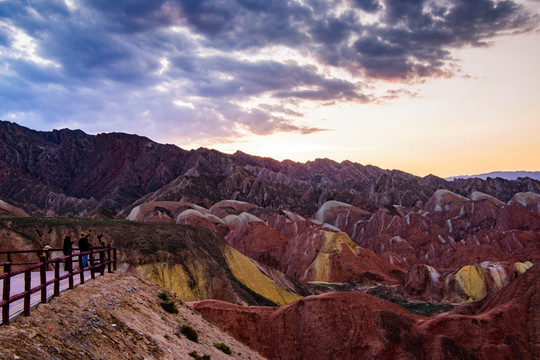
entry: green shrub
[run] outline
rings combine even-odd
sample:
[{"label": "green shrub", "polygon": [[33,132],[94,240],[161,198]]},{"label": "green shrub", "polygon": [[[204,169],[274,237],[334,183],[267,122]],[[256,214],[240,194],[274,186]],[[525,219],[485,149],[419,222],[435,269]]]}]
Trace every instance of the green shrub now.
[{"label": "green shrub", "polygon": [[231,350],[226,344],[222,343],[217,343],[213,345],[224,353],[230,355],[232,354],[232,352]]},{"label": "green shrub", "polygon": [[186,336],[186,338],[194,342],[198,342],[198,332],[188,325],[182,325],[181,329],[180,330],[181,333]]},{"label": "green shrub", "polygon": [[179,312],[178,308],[176,306],[173,302],[162,302],[161,305],[165,311],[170,312],[168,313],[178,314]]},{"label": "green shrub", "polygon": [[168,296],[165,292],[162,292],[158,294],[158,298],[159,298],[165,302],[168,302],[169,301],[169,297]]},{"label": "green shrub", "polygon": [[208,355],[203,355],[202,357],[195,351],[193,351],[187,354],[197,360],[211,360],[211,357]]}]

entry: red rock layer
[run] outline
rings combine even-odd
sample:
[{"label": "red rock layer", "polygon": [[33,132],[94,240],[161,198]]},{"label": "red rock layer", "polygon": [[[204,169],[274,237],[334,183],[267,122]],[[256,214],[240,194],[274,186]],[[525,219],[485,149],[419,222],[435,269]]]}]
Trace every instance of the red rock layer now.
[{"label": "red rock layer", "polygon": [[319,359],[442,359],[540,359],[540,267],[536,266],[505,288],[481,301],[458,307],[449,312],[429,318],[414,315],[391,303],[368,295],[356,293],[333,293],[317,296],[311,296],[281,308],[255,307],[244,307],[223,302],[210,300],[191,304],[193,308],[204,314],[209,320],[216,323],[241,341],[256,349],[269,359]]},{"label": "red rock layer", "polygon": [[327,231],[322,227],[309,221],[292,221],[286,215],[274,215],[269,217],[266,224],[259,222],[250,222],[229,232],[225,238],[229,244],[244,254],[266,265],[271,266],[290,276],[307,281],[325,281],[332,282],[355,281],[375,281],[396,283],[404,274],[403,270],[382,260],[371,250],[362,248],[353,243],[345,233],[338,234]]}]

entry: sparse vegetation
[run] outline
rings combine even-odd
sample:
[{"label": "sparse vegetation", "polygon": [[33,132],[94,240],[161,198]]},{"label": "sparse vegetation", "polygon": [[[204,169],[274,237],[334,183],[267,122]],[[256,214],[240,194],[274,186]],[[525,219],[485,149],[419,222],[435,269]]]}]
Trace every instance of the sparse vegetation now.
[{"label": "sparse vegetation", "polygon": [[163,301],[161,304],[162,308],[169,313],[177,314],[180,312],[179,311],[176,305],[169,297],[165,292],[162,292],[158,294],[158,298],[159,298]]},{"label": "sparse vegetation", "polygon": [[180,313],[177,307],[174,302],[170,301],[168,302],[162,302],[161,305],[163,309],[169,313],[176,314]]},{"label": "sparse vegetation", "polygon": [[217,343],[213,345],[224,353],[230,355],[232,354],[230,347],[223,343]]},{"label": "sparse vegetation", "polygon": [[181,329],[180,327],[180,332],[188,339],[194,342],[198,342],[198,335],[197,331],[192,328],[191,326],[187,325],[182,325]]},{"label": "sparse vegetation", "polygon": [[416,301],[412,301],[406,298],[400,294],[398,295],[393,293],[386,288],[382,287],[379,287],[371,289],[366,293],[378,297],[391,302],[402,307],[408,311],[415,314],[425,316],[432,316],[441,313],[445,312],[453,308],[454,306],[450,304],[438,303],[433,303]]},{"label": "sparse vegetation", "polygon": [[187,354],[197,360],[209,360],[212,358],[208,355],[205,355],[201,356],[195,351],[193,351]]},{"label": "sparse vegetation", "polygon": [[431,303],[423,302],[415,303],[409,302],[411,303],[395,303],[401,306],[410,312],[418,315],[427,316],[431,316],[442,313],[448,311],[454,307],[454,305],[448,304],[443,304]]},{"label": "sparse vegetation", "polygon": [[169,301],[169,297],[168,296],[165,292],[162,292],[158,294],[158,298],[159,298],[165,302],[168,302]]}]

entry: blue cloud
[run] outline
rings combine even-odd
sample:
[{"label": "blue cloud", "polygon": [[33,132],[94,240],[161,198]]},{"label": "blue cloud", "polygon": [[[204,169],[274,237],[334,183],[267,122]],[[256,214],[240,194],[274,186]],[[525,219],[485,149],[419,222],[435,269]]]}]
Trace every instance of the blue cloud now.
[{"label": "blue cloud", "polygon": [[[307,101],[324,103],[346,101],[362,102],[378,101],[364,83],[389,79],[407,81],[448,74],[448,69],[455,61],[450,55],[452,49],[470,45],[478,46],[502,32],[527,30],[536,25],[537,19],[514,1],[454,0],[447,6],[424,0],[307,0],[302,3],[284,0],[268,2],[252,0],[87,0],[74,2],[75,8],[68,7],[64,1],[0,0],[0,45],[4,50],[0,56],[0,116],[17,113],[52,124],[75,124],[89,131],[97,121],[105,121],[109,130],[129,131],[130,127],[142,127],[155,137],[163,127],[192,138],[203,138],[235,136],[237,124],[257,134],[281,131],[313,132],[325,130],[298,125],[296,121],[302,116],[295,104]],[[13,40],[16,33],[22,33],[31,38],[35,54],[14,55],[26,49],[16,48]],[[307,61],[301,63],[267,55],[275,48],[301,54]],[[244,100],[259,100],[259,104],[246,109],[238,104]],[[334,77],[325,67],[336,68],[348,76]],[[379,22],[365,21],[365,14],[378,17]],[[264,50],[266,56],[258,56]]]}]

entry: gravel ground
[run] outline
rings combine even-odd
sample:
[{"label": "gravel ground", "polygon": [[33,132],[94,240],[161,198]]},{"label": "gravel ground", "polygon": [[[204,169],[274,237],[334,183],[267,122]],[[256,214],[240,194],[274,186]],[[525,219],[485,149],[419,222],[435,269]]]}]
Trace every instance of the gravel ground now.
[{"label": "gravel ground", "polygon": [[[263,357],[222,330],[204,319],[202,315],[185,305],[175,294],[167,293],[168,297],[178,307],[178,314],[166,312],[161,305],[164,301],[158,296],[164,289],[131,273],[115,272],[80,285],[73,290],[65,291],[45,304],[41,304],[32,310],[30,317],[20,316],[6,326],[0,326],[0,359],[97,359],[109,360],[124,359],[198,359],[258,359],[265,359]],[[179,331],[185,324],[198,332],[198,341],[189,340]],[[229,355],[214,347],[215,343],[225,343],[233,352]]]}]

